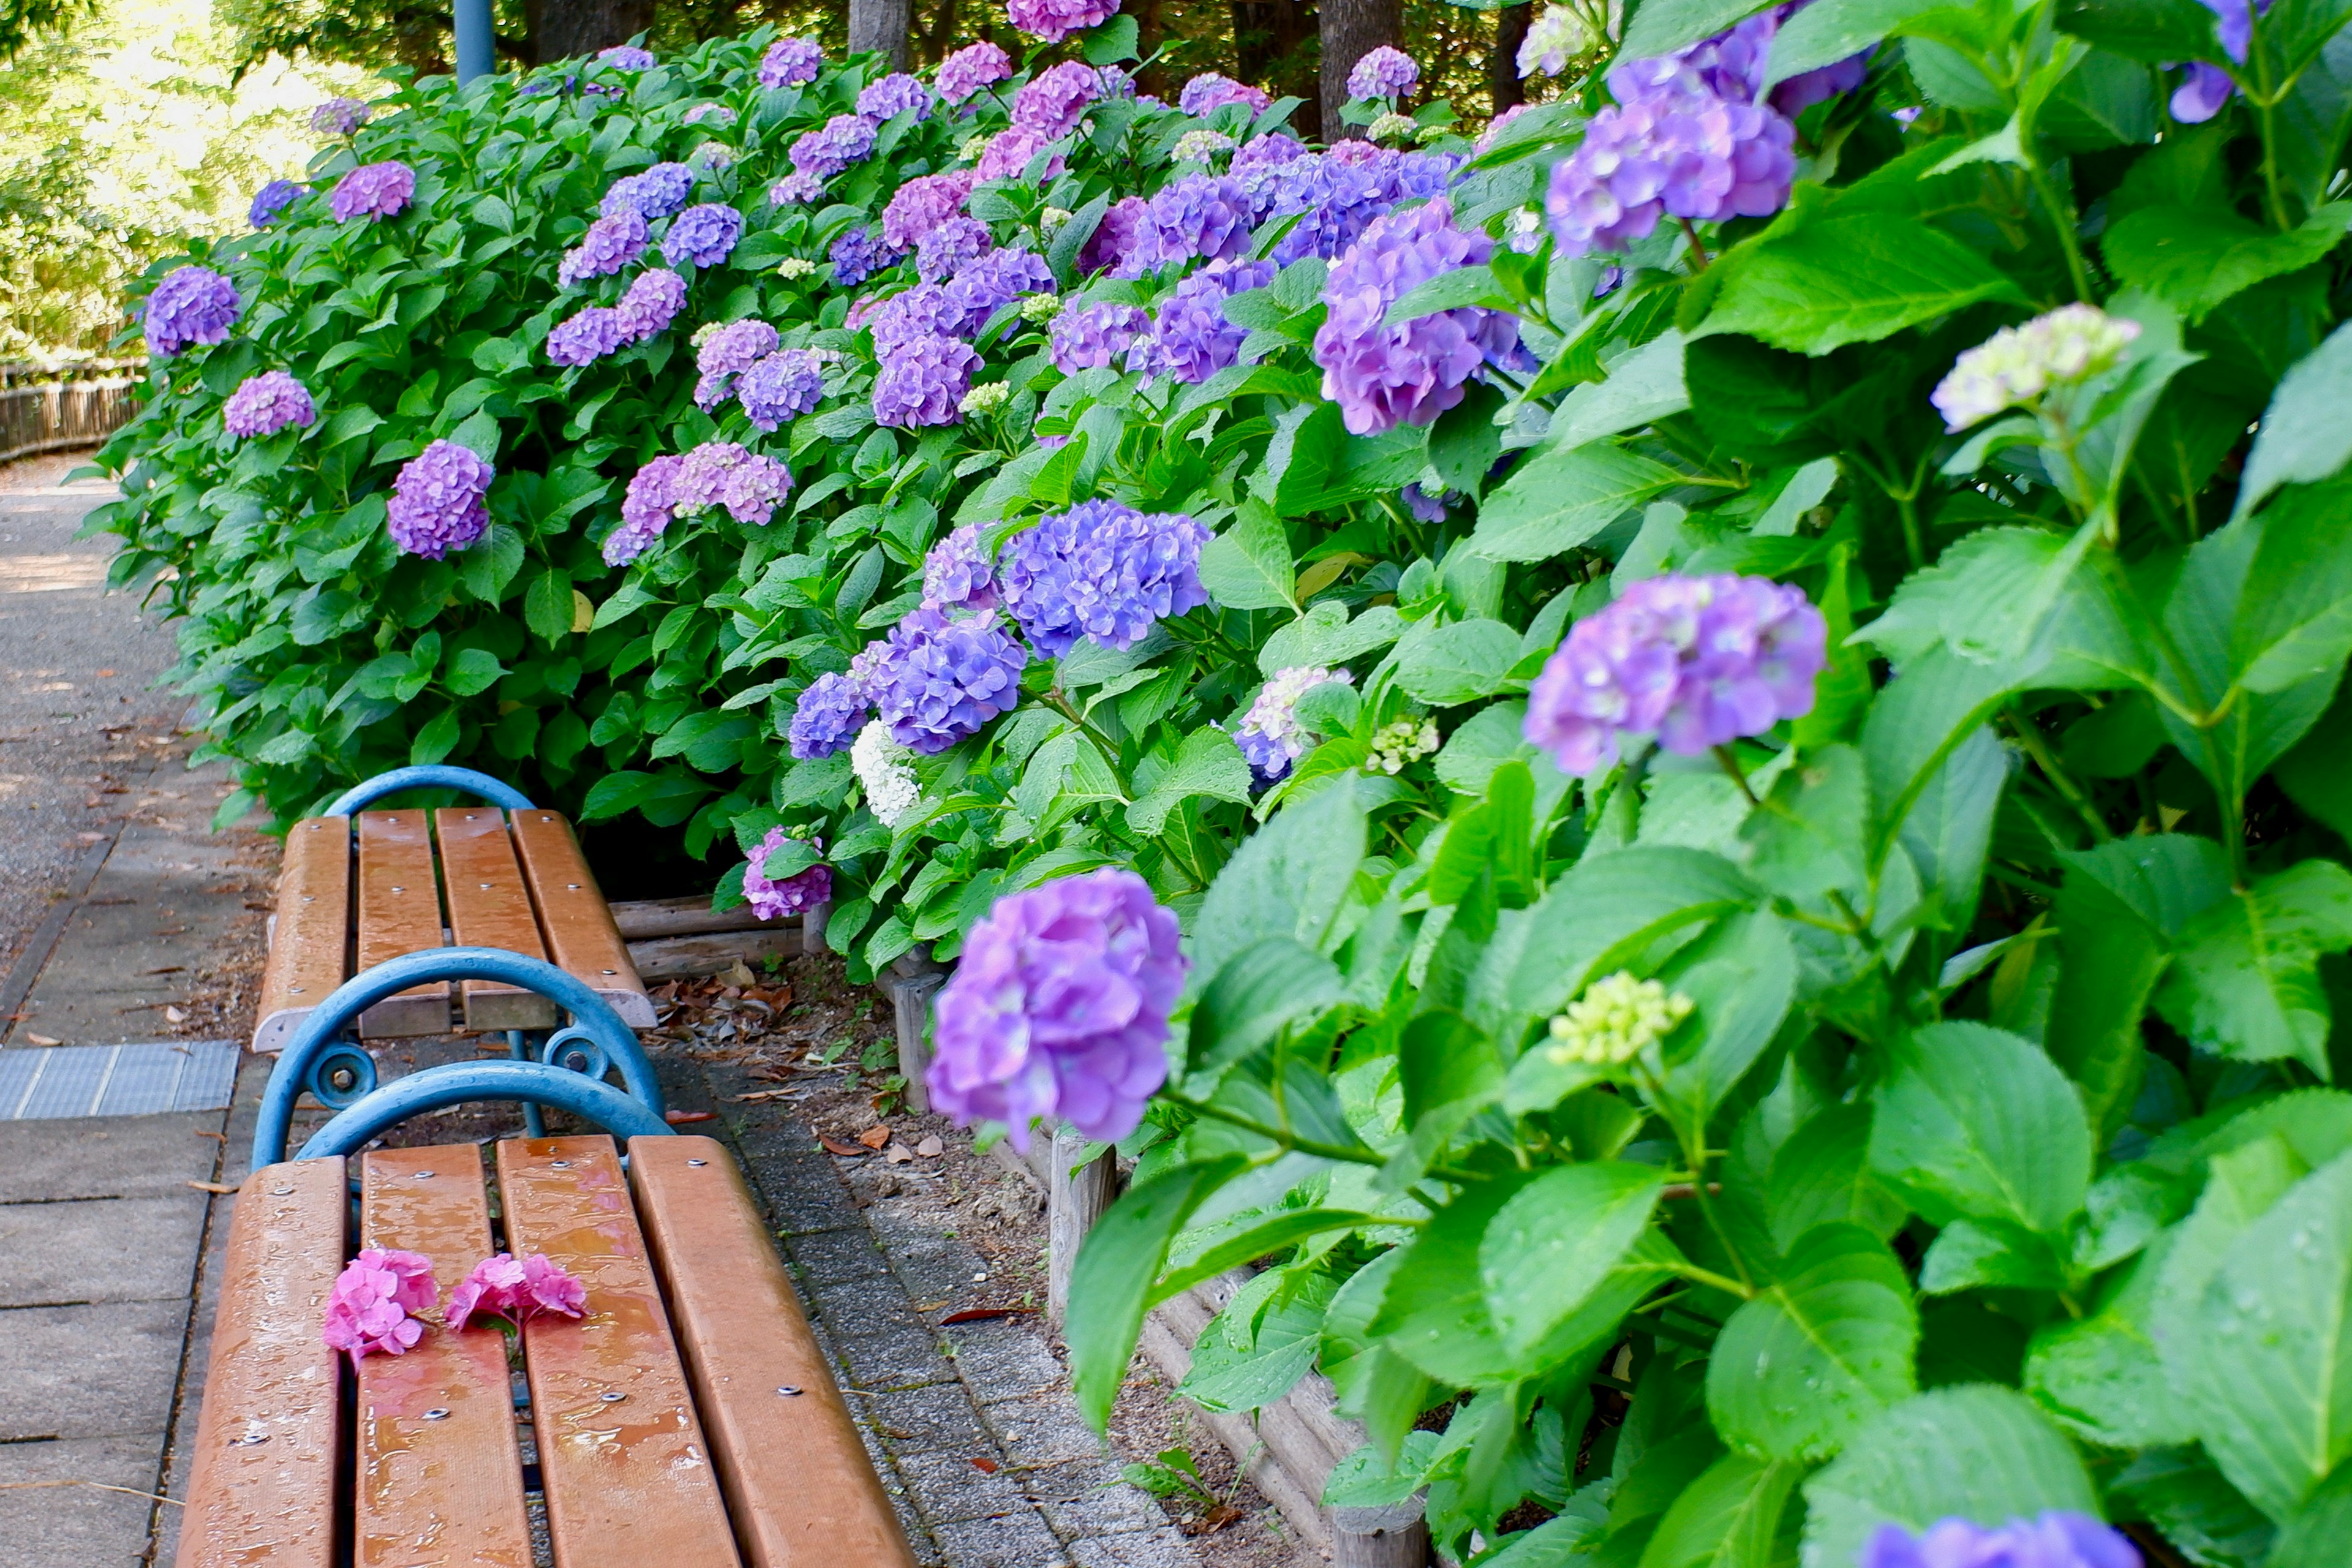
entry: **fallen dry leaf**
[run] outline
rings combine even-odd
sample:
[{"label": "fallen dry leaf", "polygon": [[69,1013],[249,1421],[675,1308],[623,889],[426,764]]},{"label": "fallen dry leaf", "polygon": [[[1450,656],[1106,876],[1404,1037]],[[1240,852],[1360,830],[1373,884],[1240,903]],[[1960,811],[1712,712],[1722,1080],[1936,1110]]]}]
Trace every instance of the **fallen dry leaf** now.
[{"label": "fallen dry leaf", "polygon": [[1196,1536],[1213,1533],[1229,1525],[1242,1517],[1242,1510],[1228,1504],[1219,1504],[1196,1519],[1191,1519],[1180,1524],[1180,1531],[1188,1535]]},{"label": "fallen dry leaf", "polygon": [[237,1185],[191,1180],[186,1183],[189,1187],[216,1194],[233,1194],[238,1190]]},{"label": "fallen dry leaf", "polygon": [[184,1022],[187,1016],[186,1012],[178,1006],[167,1005],[164,1010],[164,1015],[167,1022],[175,1025]]},{"label": "fallen dry leaf", "polygon": [[737,1102],[758,1101],[767,1101],[781,1099],[796,1098],[795,1091],[784,1089],[770,1089],[754,1091],[730,1097],[730,1100]]},{"label": "fallen dry leaf", "polygon": [[926,1137],[916,1145],[915,1153],[927,1158],[935,1158],[943,1154],[945,1146],[941,1139],[935,1135]]},{"label": "fallen dry leaf", "polygon": [[705,1110],[671,1110],[665,1112],[665,1121],[671,1125],[683,1125],[699,1123],[715,1120],[716,1113]]},{"label": "fallen dry leaf", "polygon": [[940,1321],[941,1326],[972,1322],[995,1321],[1015,1316],[1034,1314],[1035,1308],[1024,1306],[1004,1306],[1001,1307],[980,1307],[962,1309],[946,1315]]},{"label": "fallen dry leaf", "polygon": [[868,1149],[839,1141],[824,1134],[819,1134],[819,1142],[825,1151],[838,1157],[859,1157],[870,1152]]},{"label": "fallen dry leaf", "polygon": [[911,1163],[914,1157],[913,1153],[902,1144],[891,1144],[885,1152],[886,1163],[893,1164],[902,1164]]},{"label": "fallen dry leaf", "polygon": [[60,1040],[37,1033],[28,1032],[26,1037],[28,1042],[36,1046],[53,1047],[61,1044]]},{"label": "fallen dry leaf", "polygon": [[870,1150],[879,1150],[889,1142],[892,1135],[891,1129],[886,1124],[878,1124],[859,1134],[857,1141]]},{"label": "fallen dry leaf", "polygon": [[995,1460],[983,1457],[973,1457],[971,1461],[974,1468],[986,1474],[996,1474],[1002,1468]]}]

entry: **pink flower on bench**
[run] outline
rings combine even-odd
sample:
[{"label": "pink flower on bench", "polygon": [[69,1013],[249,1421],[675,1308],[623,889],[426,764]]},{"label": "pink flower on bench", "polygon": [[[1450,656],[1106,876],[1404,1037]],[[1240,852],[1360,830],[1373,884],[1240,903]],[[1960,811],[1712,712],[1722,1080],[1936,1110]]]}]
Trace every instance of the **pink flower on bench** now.
[{"label": "pink flower on bench", "polygon": [[543,1256],[536,1254],[519,1261],[504,1252],[480,1261],[453,1292],[445,1318],[450,1330],[462,1330],[478,1314],[500,1318],[517,1326],[541,1312],[556,1312],[577,1319],[584,1312],[585,1287],[581,1281]]},{"label": "pink flower on bench", "polygon": [[424,1325],[411,1314],[430,1307],[438,1296],[429,1258],[412,1252],[370,1248],[362,1250],[339,1277],[331,1289],[322,1325],[322,1339],[331,1348],[350,1354],[355,1369],[362,1357],[370,1353],[403,1354],[420,1340]]}]

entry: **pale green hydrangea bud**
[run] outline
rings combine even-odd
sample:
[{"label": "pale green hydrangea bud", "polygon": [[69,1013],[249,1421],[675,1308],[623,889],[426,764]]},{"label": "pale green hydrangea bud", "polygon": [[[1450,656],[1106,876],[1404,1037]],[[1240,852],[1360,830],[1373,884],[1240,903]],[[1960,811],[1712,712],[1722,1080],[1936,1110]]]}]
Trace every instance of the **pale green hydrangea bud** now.
[{"label": "pale green hydrangea bud", "polygon": [[732,149],[722,143],[712,141],[706,141],[696,147],[689,155],[688,162],[695,166],[714,171],[724,171],[730,167],[736,157]]},{"label": "pale green hydrangea bud", "polygon": [[1454,127],[1442,124],[1432,124],[1420,127],[1414,139],[1421,144],[1426,145],[1441,140],[1454,133]]},{"label": "pale green hydrangea bud", "polygon": [[1945,417],[1948,430],[1957,432],[2008,407],[2032,403],[2053,387],[2079,382],[2109,367],[2141,331],[2138,322],[2113,317],[2089,304],[2074,302],[2018,326],[2003,329],[1981,344],[1958,355],[1953,369],[1931,393],[1931,402]]},{"label": "pale green hydrangea bud", "polygon": [[690,339],[691,345],[698,350],[713,336],[722,330],[728,323],[713,321],[707,323],[695,331]]},{"label": "pale green hydrangea bud", "polygon": [[976,163],[987,148],[992,137],[983,133],[968,137],[960,146],[958,153],[961,162]]},{"label": "pale green hydrangea bud", "polygon": [[1186,132],[1175,143],[1172,155],[1177,162],[1208,163],[1211,159],[1234,148],[1235,143],[1232,137],[1217,131],[1203,128]]},{"label": "pale green hydrangea bud", "polygon": [[1366,763],[1367,771],[1396,775],[1407,764],[1433,753],[1440,746],[1439,731],[1433,720],[1405,718],[1386,724],[1376,731],[1371,742],[1371,753]]},{"label": "pale green hydrangea bud", "polygon": [[1420,127],[1411,117],[1390,111],[1381,115],[1373,121],[1367,130],[1367,137],[1373,142],[1412,140],[1417,136]]},{"label": "pale green hydrangea bud", "polygon": [[1588,985],[1582,995],[1549,1023],[1552,1044],[1545,1049],[1555,1065],[1622,1066],[1639,1057],[1648,1047],[1664,1038],[1695,1009],[1693,1001],[1654,980],[1636,980],[1629,971],[1621,971]]},{"label": "pale green hydrangea bud", "polygon": [[796,279],[813,275],[819,270],[818,264],[808,259],[798,258],[789,258],[778,264],[775,269],[776,275],[790,279]]},{"label": "pale green hydrangea bud", "polygon": [[1011,393],[1009,383],[997,382],[973,386],[963,397],[959,405],[961,412],[968,416],[992,413],[1003,407],[1009,400]]},{"label": "pale green hydrangea bud", "polygon": [[1050,321],[1059,315],[1063,308],[1063,300],[1056,295],[1049,293],[1024,297],[1019,309],[1019,314],[1024,321],[1034,324]]},{"label": "pale green hydrangea bud", "polygon": [[1070,220],[1074,215],[1069,210],[1049,205],[1042,209],[1039,219],[1040,232],[1050,235]]}]

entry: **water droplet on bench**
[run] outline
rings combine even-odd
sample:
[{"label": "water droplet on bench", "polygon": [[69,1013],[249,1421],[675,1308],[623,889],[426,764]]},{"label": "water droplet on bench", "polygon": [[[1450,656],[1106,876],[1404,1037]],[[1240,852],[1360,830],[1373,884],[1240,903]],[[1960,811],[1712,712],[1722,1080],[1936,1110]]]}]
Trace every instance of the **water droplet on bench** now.
[{"label": "water droplet on bench", "polygon": [[777,1390],[779,1395],[791,1396],[799,1396],[803,1392],[801,1388],[792,1385],[780,1385]]},{"label": "water droplet on bench", "polygon": [[707,1166],[708,1161],[701,1159],[689,1159],[687,1163],[689,1167],[699,1168]]},{"label": "water droplet on bench", "polygon": [[624,1392],[608,1390],[598,1395],[601,1401],[607,1404],[618,1403],[625,1399],[626,1395]]},{"label": "water droplet on bench", "polygon": [[451,1414],[449,1409],[443,1407],[436,1407],[424,1412],[423,1419],[429,1421],[439,1421],[448,1418]]}]

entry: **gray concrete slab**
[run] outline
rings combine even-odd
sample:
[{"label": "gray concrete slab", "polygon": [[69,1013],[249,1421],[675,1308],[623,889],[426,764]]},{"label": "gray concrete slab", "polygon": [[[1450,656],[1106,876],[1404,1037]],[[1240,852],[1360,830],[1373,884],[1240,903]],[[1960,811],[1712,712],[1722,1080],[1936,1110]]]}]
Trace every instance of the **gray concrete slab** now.
[{"label": "gray concrete slab", "polygon": [[187,1302],[209,1195],[185,1189],[178,1195],[0,1205],[0,1310],[66,1303],[173,1300]]},{"label": "gray concrete slab", "polygon": [[104,1197],[140,1197],[185,1191],[188,1181],[212,1179],[220,1149],[218,1135],[222,1131],[223,1114],[216,1110],[142,1117],[131,1124],[109,1118],[0,1122],[0,1205]]},{"label": "gray concrete slab", "polygon": [[0,1447],[12,1438],[115,1436],[152,1432],[160,1437],[169,1423],[189,1314],[189,1301],[114,1303],[71,1307],[14,1309],[0,1314]]},{"label": "gray concrete slab", "polygon": [[0,1568],[127,1568],[146,1563],[151,1533],[150,1520],[158,1506],[141,1493],[152,1491],[163,1437],[158,1434],[0,1446]]}]

